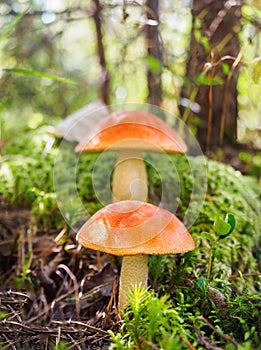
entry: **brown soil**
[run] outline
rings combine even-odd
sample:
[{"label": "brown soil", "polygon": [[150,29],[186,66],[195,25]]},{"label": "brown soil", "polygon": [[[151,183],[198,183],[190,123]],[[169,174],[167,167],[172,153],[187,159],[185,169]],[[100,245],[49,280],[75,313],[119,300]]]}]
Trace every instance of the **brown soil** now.
[{"label": "brown soil", "polygon": [[65,342],[70,349],[108,349],[110,342],[107,330],[110,329],[116,331],[119,324],[120,318],[116,308],[117,274],[118,276],[117,261],[112,257],[83,249],[75,242],[75,233],[64,228],[57,230],[43,230],[35,226],[29,210],[15,210],[1,201],[0,222],[0,349],[52,349],[61,342]]}]

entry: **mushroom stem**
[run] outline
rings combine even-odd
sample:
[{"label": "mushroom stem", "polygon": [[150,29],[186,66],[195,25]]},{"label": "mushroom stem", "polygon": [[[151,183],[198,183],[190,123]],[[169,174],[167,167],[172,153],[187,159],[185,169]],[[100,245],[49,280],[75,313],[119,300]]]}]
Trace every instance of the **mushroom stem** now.
[{"label": "mushroom stem", "polygon": [[115,167],[113,178],[112,190],[113,194],[113,202],[125,200],[135,200],[146,201],[147,199],[148,190],[146,170],[145,164],[140,150],[120,150],[117,161]]},{"label": "mushroom stem", "polygon": [[[112,193],[113,191],[113,202],[132,199],[132,200],[147,201],[148,189],[146,169],[141,151],[137,150],[121,150],[119,153],[113,176]],[[126,293],[133,285],[141,283],[142,286],[147,286],[148,272],[148,255],[139,255],[137,256],[124,256],[122,262],[119,292],[119,301],[118,303],[119,309],[123,310],[128,301]]]},{"label": "mushroom stem", "polygon": [[132,289],[134,285],[139,285],[139,284],[143,287],[147,287],[148,271],[148,255],[139,255],[135,256],[124,256],[122,260],[122,265],[121,270],[119,290],[119,297],[118,306],[120,310],[124,310],[128,301],[126,292]]}]

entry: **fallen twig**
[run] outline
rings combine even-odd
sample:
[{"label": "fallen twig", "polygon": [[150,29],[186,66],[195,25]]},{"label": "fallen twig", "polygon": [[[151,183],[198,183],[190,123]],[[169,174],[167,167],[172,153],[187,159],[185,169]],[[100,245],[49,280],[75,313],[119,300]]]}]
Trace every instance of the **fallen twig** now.
[{"label": "fallen twig", "polygon": [[[208,325],[208,327],[212,329],[214,333],[215,333],[220,337],[227,341],[228,342],[232,343],[237,349],[238,345],[230,336],[224,334],[219,331],[203,316],[198,316],[196,319],[196,321],[201,321]],[[207,338],[200,333],[198,329],[197,325],[196,323],[196,327],[197,337],[198,335],[202,342],[203,341],[205,340],[202,338]],[[215,347],[207,347],[207,349],[219,349],[221,348]],[[209,338],[208,339],[210,342]],[[213,343],[212,344],[215,346]],[[203,343],[202,345],[204,345]],[[205,345],[206,347],[206,344]]]}]

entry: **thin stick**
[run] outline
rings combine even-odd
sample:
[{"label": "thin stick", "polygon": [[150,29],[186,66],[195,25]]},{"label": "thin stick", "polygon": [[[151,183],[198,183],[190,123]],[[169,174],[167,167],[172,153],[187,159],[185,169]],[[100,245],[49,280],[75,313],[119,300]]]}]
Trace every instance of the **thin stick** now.
[{"label": "thin stick", "polygon": [[224,133],[226,116],[227,98],[229,86],[235,70],[240,62],[240,61],[245,50],[249,43],[247,42],[246,42],[241,49],[233,63],[231,67],[231,69],[228,75],[228,76],[225,87],[224,97],[222,107],[222,112],[220,125],[219,144],[221,146],[223,142]]},{"label": "thin stick", "polygon": [[[162,46],[160,41],[159,30],[159,0],[146,0],[146,8],[148,23],[146,27],[147,41],[147,51],[149,56],[153,57],[161,63],[162,63]],[[160,68],[158,72],[154,72],[150,69],[148,69],[147,76],[148,88],[149,92],[148,97],[148,101],[150,104],[160,106],[162,99],[161,73]],[[154,21],[156,25],[151,25],[150,21]]]},{"label": "thin stick", "polygon": [[203,322],[208,325],[208,327],[212,329],[214,332],[215,333],[220,337],[227,341],[232,343],[237,349],[238,345],[231,337],[224,334],[217,330],[204,316],[200,316],[195,319],[198,320],[199,320]]},{"label": "thin stick", "polygon": [[182,336],[180,336],[180,337],[185,344],[189,347],[189,349],[193,350],[197,350],[196,349],[187,339]]},{"label": "thin stick", "polygon": [[78,291],[79,286],[77,280],[75,276],[72,272],[66,265],[62,264],[60,264],[59,266],[58,264],[57,271],[60,267],[61,268],[66,271],[66,272],[72,280],[73,281],[75,297],[76,313],[78,319],[80,319],[80,308],[79,293],[79,289]]},{"label": "thin stick", "polygon": [[[210,81],[210,82],[208,98],[209,100],[208,121],[207,131],[206,150],[206,154],[210,153],[209,152],[210,142],[212,134],[212,129],[213,111],[213,89],[212,82],[214,74],[214,69],[212,65],[211,68],[209,75]],[[211,53],[211,57],[213,61],[213,53]]]}]

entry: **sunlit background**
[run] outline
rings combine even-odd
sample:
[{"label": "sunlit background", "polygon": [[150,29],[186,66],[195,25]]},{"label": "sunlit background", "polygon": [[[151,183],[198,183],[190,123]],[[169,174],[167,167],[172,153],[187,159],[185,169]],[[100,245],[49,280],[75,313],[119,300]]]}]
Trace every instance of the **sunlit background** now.
[{"label": "sunlit background", "polygon": [[[2,35],[0,45],[0,66],[10,68],[17,67],[59,76],[73,80],[76,84],[64,83],[45,78],[29,76],[1,71],[1,134],[3,138],[9,137],[13,134],[26,128],[33,129],[43,124],[55,124],[64,117],[86,104],[99,98],[101,71],[98,58],[95,26],[92,15],[93,11],[92,1],[44,0],[33,1],[0,1],[0,23]],[[111,77],[111,103],[135,102],[140,103],[146,102],[148,93],[146,76],[148,67],[154,71],[162,70],[163,103],[161,107],[181,117],[178,107],[180,90],[184,82],[187,52],[189,46],[192,21],[191,10],[192,2],[187,0],[181,1],[160,1],[160,31],[163,48],[163,67],[147,56],[144,31],[144,25],[148,21],[143,2],[103,1],[102,20],[107,67]],[[238,104],[239,108],[238,129],[238,139],[245,143],[251,141],[257,148],[261,148],[261,103],[259,97],[261,93],[260,74],[261,69],[260,54],[260,34],[252,22],[260,20],[260,11],[249,0],[242,8],[243,18],[242,17],[243,29],[240,34],[240,41],[243,52],[238,83]],[[5,31],[13,20],[21,13],[25,14],[6,36]],[[194,106],[196,111],[199,106]]]}]

